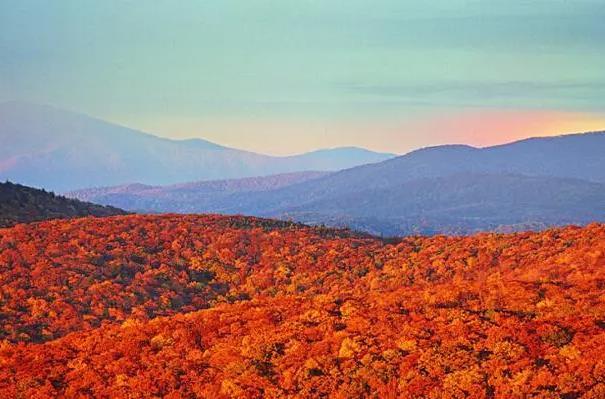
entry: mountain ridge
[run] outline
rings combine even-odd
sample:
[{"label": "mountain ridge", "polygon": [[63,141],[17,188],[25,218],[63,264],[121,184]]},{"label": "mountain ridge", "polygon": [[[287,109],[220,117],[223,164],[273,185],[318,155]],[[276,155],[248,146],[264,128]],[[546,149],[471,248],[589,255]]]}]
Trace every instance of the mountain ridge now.
[{"label": "mountain ridge", "polygon": [[[204,205],[214,203],[237,193],[250,193],[274,189],[325,176],[331,172],[309,171],[288,173],[259,177],[249,177],[237,179],[201,181],[163,186],[153,186],[136,183],[126,185],[83,189],[65,193],[67,197],[104,204],[109,203],[121,203],[133,211],[162,212],[199,213]],[[158,204],[164,204],[171,203],[169,207],[154,208]],[[208,213],[211,209],[205,209],[203,213]]]},{"label": "mountain ridge", "polygon": [[368,150],[336,149],[284,157],[271,156],[226,147],[201,139],[172,140],[107,122],[97,118],[53,107],[19,102],[9,102],[0,105],[0,139],[7,144],[0,148],[0,179],[8,179],[32,186],[41,187],[58,191],[68,191],[84,187],[120,185],[135,182],[153,185],[182,183],[197,180],[223,179],[260,176],[309,170],[335,171],[356,165],[380,161],[391,158],[394,154],[372,152]]},{"label": "mountain ridge", "polygon": [[[421,149],[378,163],[358,166],[308,180],[266,190],[235,192],[195,202],[195,195],[188,202],[168,201],[160,196],[145,199],[152,207],[132,207],[133,203],[144,203],[135,197],[87,198],[102,203],[118,205],[127,209],[179,212],[216,212],[230,214],[242,214],[290,219],[307,223],[347,226],[380,235],[459,233],[467,234],[485,230],[520,230],[525,228],[540,229],[550,226],[571,223],[585,224],[591,220],[605,220],[605,214],[602,210],[605,203],[605,132],[594,132],[553,137],[525,139],[504,145],[480,148],[464,145],[435,146]],[[467,203],[480,204],[466,210],[478,216],[473,219],[459,211]],[[447,214],[450,203],[458,209],[454,214]],[[541,187],[543,192],[536,192],[535,186]]]}]

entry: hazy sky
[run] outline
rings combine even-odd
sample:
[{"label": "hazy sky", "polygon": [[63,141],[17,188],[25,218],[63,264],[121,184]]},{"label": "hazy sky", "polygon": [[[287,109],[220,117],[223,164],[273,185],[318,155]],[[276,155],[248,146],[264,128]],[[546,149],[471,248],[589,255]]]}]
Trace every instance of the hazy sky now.
[{"label": "hazy sky", "polygon": [[0,0],[0,101],[15,99],[56,105],[172,138],[199,137],[223,144],[273,154],[290,154],[321,147],[352,145],[401,153],[420,146],[448,143],[495,144],[522,137],[574,131],[605,129],[605,0],[492,0],[488,1],[310,0],[86,1],[59,1]]}]

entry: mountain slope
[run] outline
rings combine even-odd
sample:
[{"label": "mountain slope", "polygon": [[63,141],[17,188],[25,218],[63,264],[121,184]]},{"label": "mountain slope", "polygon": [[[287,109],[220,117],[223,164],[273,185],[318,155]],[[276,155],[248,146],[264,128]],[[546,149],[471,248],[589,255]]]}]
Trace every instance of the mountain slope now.
[{"label": "mountain slope", "polygon": [[103,204],[109,204],[131,210],[139,210],[147,212],[205,213],[210,212],[220,212],[223,203],[229,203],[234,194],[242,193],[244,194],[273,190],[324,176],[330,172],[296,172],[294,173],[236,179],[203,181],[165,186],[151,186],[138,184],[78,190],[66,193],[67,197]]},{"label": "mountain slope", "polygon": [[549,226],[567,224],[584,224],[591,221],[605,221],[605,133],[588,133],[546,138],[535,138],[504,145],[480,149],[467,146],[451,145],[423,149],[379,163],[361,166],[278,187],[267,186],[262,190],[229,191],[208,187],[209,193],[196,196],[163,195],[173,187],[146,189],[144,195],[125,193],[120,189],[104,197],[89,197],[98,202],[135,210],[183,212],[216,212],[228,214],[241,214],[290,219],[307,223],[349,227],[382,235],[393,235],[449,233],[466,234],[486,230],[506,231],[528,229],[541,229]]},{"label": "mountain slope", "polygon": [[0,227],[6,227],[21,223],[27,223],[37,221],[52,219],[59,219],[89,216],[104,216],[123,215],[127,213],[123,210],[108,206],[103,206],[55,195],[55,194],[17,184],[7,182],[5,183],[0,183]]},{"label": "mountain slope", "polygon": [[171,140],[161,138],[83,115],[46,106],[15,102],[0,104],[0,141],[4,144],[0,149],[0,179],[9,179],[31,185],[61,191],[66,191],[84,187],[107,186],[136,182],[155,185],[201,180],[247,177],[308,170],[337,170],[390,158],[393,154],[383,154],[357,149],[335,149],[288,157],[274,157],[228,148],[202,140]]},{"label": "mountain slope", "polygon": [[353,227],[377,234],[396,235],[415,233],[469,233],[480,230],[537,228],[568,223],[585,223],[592,220],[605,220],[605,133],[589,133],[548,138],[529,139],[505,145],[481,149],[465,146],[446,146],[423,149],[384,162],[356,167],[313,180],[266,192],[232,196],[221,203],[220,212],[291,218],[303,222]]},{"label": "mountain slope", "polygon": [[[232,213],[245,213],[286,218],[308,223],[319,223],[337,226],[344,226],[376,234],[392,236],[415,234],[468,234],[480,231],[510,231],[532,229],[542,229],[550,226],[570,224],[585,224],[594,221],[605,221],[605,184],[576,179],[504,174],[470,174],[466,173],[444,177],[420,179],[387,188],[373,189],[331,197],[296,206],[283,206],[268,210],[233,207]],[[259,203],[270,200],[264,197]],[[248,198],[249,203],[254,202],[254,198]]]},{"label": "mountain slope", "polygon": [[314,181],[293,186],[278,193],[281,202],[303,203],[322,198],[373,189],[388,188],[417,179],[439,177],[463,173],[486,174],[519,174],[533,176],[549,176],[581,179],[598,182],[605,182],[605,132],[573,134],[554,137],[534,138],[493,147],[477,148],[461,145],[450,145],[426,148],[422,149],[378,163],[350,168],[330,175]]},{"label": "mountain slope", "polygon": [[583,228],[567,227],[538,233],[484,234],[468,237],[411,237],[389,242],[335,230],[316,228],[254,218],[180,215],[111,217],[101,224],[93,218],[49,222],[4,230],[0,238],[0,285],[3,295],[0,304],[0,398],[76,397],[261,398],[372,398],[376,397],[479,398],[537,397],[598,399],[604,395],[605,330],[605,226],[594,224]]}]

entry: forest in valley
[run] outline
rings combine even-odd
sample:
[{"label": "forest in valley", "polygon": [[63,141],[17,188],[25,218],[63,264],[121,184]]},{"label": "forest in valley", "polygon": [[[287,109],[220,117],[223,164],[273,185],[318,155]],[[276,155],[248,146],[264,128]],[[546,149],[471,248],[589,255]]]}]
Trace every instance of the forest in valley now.
[{"label": "forest in valley", "polygon": [[484,233],[472,236],[444,236],[383,239],[353,232],[250,217],[174,215],[127,215],[100,219],[92,217],[41,222],[0,229],[0,398],[495,398],[518,397],[574,399],[605,397],[605,262],[605,225],[598,224],[510,234]]}]

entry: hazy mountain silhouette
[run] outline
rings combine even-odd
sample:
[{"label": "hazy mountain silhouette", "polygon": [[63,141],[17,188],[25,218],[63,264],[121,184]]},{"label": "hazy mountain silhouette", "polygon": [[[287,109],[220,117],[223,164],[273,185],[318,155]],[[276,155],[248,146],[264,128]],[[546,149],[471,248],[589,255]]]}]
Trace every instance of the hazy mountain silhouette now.
[{"label": "hazy mountain silhouette", "polygon": [[193,182],[189,183],[164,186],[153,186],[141,184],[134,184],[77,190],[65,194],[69,197],[102,204],[113,204],[137,211],[150,212],[172,212],[183,213],[220,212],[222,204],[232,204],[231,199],[235,194],[260,192],[269,191],[325,176],[331,172],[295,172],[292,173],[236,179]]},{"label": "hazy mountain silhouette", "polygon": [[415,234],[468,234],[479,231],[510,231],[530,229],[541,229],[549,226],[571,224],[584,224],[594,221],[605,221],[605,184],[577,179],[507,174],[477,174],[465,173],[442,177],[418,179],[387,188],[371,189],[330,197],[299,205],[289,205],[267,210],[257,208],[253,210],[246,207],[240,209],[235,203],[231,213],[247,213],[291,219],[306,223],[344,226],[376,234],[389,236]]},{"label": "hazy mountain silhouette", "polygon": [[221,179],[259,176],[305,170],[320,170],[333,171],[387,159],[394,155],[373,152],[356,148],[340,148],[313,152],[296,156],[273,157],[225,147],[201,139],[181,140],[170,140],[106,122],[84,115],[47,106],[16,102],[0,104],[0,179],[9,179],[29,185],[63,191],[86,187],[106,186],[138,182],[148,184],[171,184],[196,180]]},{"label": "hazy mountain silhouette", "polygon": [[145,198],[151,205],[141,206],[142,202],[137,196],[128,198],[119,193],[100,199],[101,203],[118,205],[127,209],[186,212],[215,212],[276,217],[316,224],[348,226],[377,234],[390,235],[417,233],[468,233],[480,230],[515,230],[563,224],[605,220],[605,133],[587,133],[544,138],[535,138],[487,148],[453,145],[425,148],[384,162],[356,167],[280,187],[207,195],[203,201],[190,201],[187,207],[179,209],[182,204],[170,197],[152,196]]},{"label": "hazy mountain silhouette", "polygon": [[533,138],[498,146],[479,148],[462,145],[449,145],[425,148],[380,163],[359,166],[331,174],[315,181],[293,186],[272,196],[275,203],[290,202],[304,203],[332,196],[372,189],[389,188],[415,179],[439,177],[462,173],[519,174],[533,176],[567,177],[605,183],[605,132],[589,133],[565,135],[555,137]]}]

